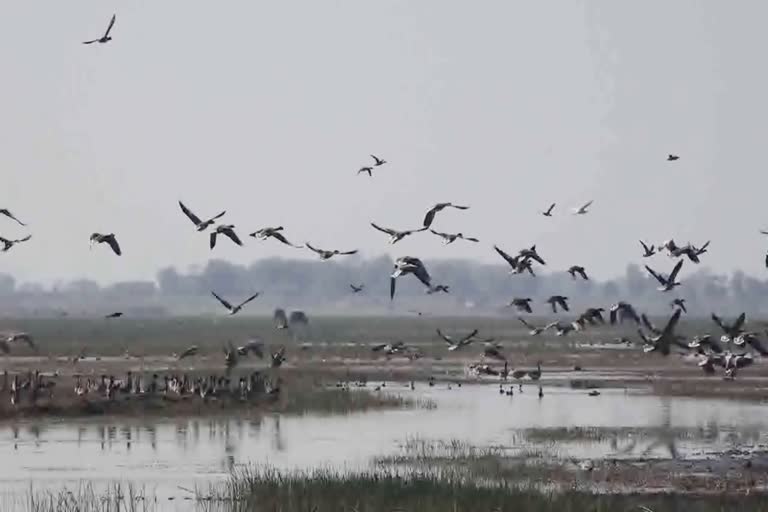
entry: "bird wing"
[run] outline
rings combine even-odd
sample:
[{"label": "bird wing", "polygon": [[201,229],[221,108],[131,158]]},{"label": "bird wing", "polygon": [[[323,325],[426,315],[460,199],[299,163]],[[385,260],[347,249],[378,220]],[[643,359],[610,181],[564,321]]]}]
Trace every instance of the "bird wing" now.
[{"label": "bird wing", "polygon": [[113,14],[107,29],[104,35],[105,38],[109,36],[109,34],[113,27],[115,23],[116,19],[116,14]]},{"label": "bird wing", "polygon": [[227,230],[223,230],[223,234],[226,236],[236,244],[240,246],[242,246],[243,245],[241,241],[235,232],[231,229],[225,229]]},{"label": "bird wing", "polygon": [[592,205],[593,201],[594,200],[590,200],[579,209],[583,211],[584,211]]},{"label": "bird wing", "polygon": [[426,287],[431,287],[431,278],[429,274],[423,264],[417,266],[413,273]]},{"label": "bird wing", "polygon": [[212,290],[212,294],[226,309],[231,311],[233,309],[231,304],[229,302],[222,298],[214,292]]},{"label": "bird wing", "polygon": [[733,329],[736,330],[740,330],[742,329],[746,319],[746,315],[743,311],[741,314],[734,323],[733,325]]},{"label": "bird wing", "polygon": [[106,237],[106,241],[113,251],[119,256],[122,254],[121,249],[117,240],[115,236],[111,236],[107,238]]},{"label": "bird wing", "polygon": [[472,242],[479,242],[479,239],[472,237],[464,237],[464,240]]},{"label": "bird wing", "polygon": [[463,337],[459,343],[464,344],[466,343],[473,338],[479,333],[478,329],[474,329],[473,331],[464,337]]},{"label": "bird wing", "polygon": [[376,164],[380,164],[382,161],[381,159],[376,156],[372,154],[370,156],[375,160]]},{"label": "bird wing", "polygon": [[669,277],[669,281],[670,283],[674,283],[679,272],[682,267],[684,260],[681,259],[674,267],[672,272]]},{"label": "bird wing", "polygon": [[662,333],[665,338],[672,335],[681,315],[682,311],[678,308],[667,323]]},{"label": "bird wing", "polygon": [[557,301],[565,311],[569,311],[569,309],[566,298],[558,297]]},{"label": "bird wing", "polygon": [[713,313],[711,316],[712,320],[724,331],[728,330],[721,319],[715,314]]},{"label": "bird wing", "polygon": [[317,249],[307,242],[305,242],[305,246],[309,249],[318,254],[322,254],[324,251],[320,249]]},{"label": "bird wing", "polygon": [[763,356],[768,355],[768,352],[757,338],[753,336],[747,337],[747,341],[750,345],[754,349]]},{"label": "bird wing", "polygon": [[423,226],[429,228],[433,222],[437,211],[435,207],[434,207],[428,211],[425,216],[423,222]]},{"label": "bird wing", "polygon": [[301,248],[303,246],[296,246],[290,243],[285,237],[285,236],[280,233],[276,232],[275,232],[271,234],[271,236],[284,244],[297,248]]},{"label": "bird wing", "polygon": [[535,328],[529,324],[526,320],[520,317],[518,317],[518,320],[527,328],[532,330]]},{"label": "bird wing", "polygon": [[392,276],[390,279],[390,299],[393,300],[395,292],[396,284],[396,277]]},{"label": "bird wing", "polygon": [[512,266],[513,269],[516,269],[518,265],[517,259],[512,257],[508,254],[496,246],[495,245],[493,246],[495,250],[508,264]]},{"label": "bird wing", "polygon": [[371,226],[375,229],[390,235],[394,235],[398,233],[398,232],[392,229],[379,226],[371,221]]},{"label": "bird wing", "polygon": [[710,244],[711,241],[707,241],[701,248],[696,248],[695,252],[699,255],[703,254],[703,253],[707,252],[707,249]]},{"label": "bird wing", "polygon": [[13,215],[9,210],[5,209],[3,209],[0,213],[1,213],[15,221],[19,224],[23,226],[27,226],[26,225]]},{"label": "bird wing", "polygon": [[651,252],[651,249],[644,243],[645,242],[641,240],[638,242],[640,242],[645,252],[647,253]]},{"label": "bird wing", "polygon": [[256,298],[260,295],[260,292],[257,292],[241,303],[240,304],[238,307],[242,307],[244,306]]},{"label": "bird wing", "polygon": [[91,40],[83,42],[82,44],[86,44],[87,45],[92,44],[98,41],[98,39],[93,39],[95,40]]},{"label": "bird wing", "polygon": [[552,203],[546,212],[546,213],[550,214],[556,205],[556,203]]},{"label": "bird wing", "polygon": [[444,340],[449,344],[454,345],[455,343],[452,337],[444,334],[438,327],[436,331],[439,337],[440,337]]},{"label": "bird wing", "polygon": [[466,210],[470,208],[469,206],[465,206],[452,204],[449,203],[448,207],[449,206],[453,208],[462,210]]},{"label": "bird wing", "polygon": [[[199,218],[180,201],[179,200],[179,205],[182,211],[196,226],[200,224],[201,224],[201,219]],[[214,217],[217,218],[219,217]]]},{"label": "bird wing", "polygon": [[647,265],[645,265],[646,270],[662,285],[666,285],[667,281],[663,278]]},{"label": "bird wing", "polygon": [[649,331],[653,332],[657,332],[657,330],[655,326],[651,323],[647,316],[646,316],[644,312],[641,316],[642,323]]},{"label": "bird wing", "polygon": [[610,314],[610,322],[613,326],[615,324],[617,319],[617,315],[618,309],[612,308],[611,307]]},{"label": "bird wing", "polygon": [[340,250],[339,255],[353,255],[357,253],[359,251],[357,250],[352,250],[348,251],[341,251]]},{"label": "bird wing", "polygon": [[210,235],[210,248],[212,249],[215,247],[217,238],[217,233],[216,231],[212,231]]},{"label": "bird wing", "polygon": [[445,233],[438,232],[431,229],[429,229],[430,232],[434,234],[443,238],[449,238],[450,236],[449,234]]},{"label": "bird wing", "polygon": [[22,239],[16,240],[16,242],[21,243],[21,242],[25,242],[29,241],[32,237],[32,235],[28,235]]}]

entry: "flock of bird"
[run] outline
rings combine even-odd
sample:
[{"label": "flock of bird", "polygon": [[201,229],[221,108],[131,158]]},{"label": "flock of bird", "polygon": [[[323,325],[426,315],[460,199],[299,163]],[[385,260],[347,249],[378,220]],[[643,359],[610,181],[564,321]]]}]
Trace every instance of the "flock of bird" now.
[{"label": "flock of bird", "polygon": [[[675,331],[682,313],[687,312],[684,299],[676,298],[671,301],[674,312],[663,328],[655,327],[645,315],[639,315],[631,304],[622,301],[609,307],[610,324],[634,322],[645,352],[657,352],[666,356],[674,349],[696,352],[702,358],[699,364],[706,373],[714,373],[716,365],[724,368],[726,377],[733,378],[737,370],[753,362],[752,351],[766,355],[756,332],[745,330],[746,317],[743,313],[735,322],[729,324],[713,314],[712,318],[723,333],[718,342],[708,333],[689,340]],[[657,281],[661,292],[669,292],[681,286],[679,277],[685,258],[696,265],[708,250],[709,241],[698,247],[689,243],[681,246],[671,239],[655,246],[640,240],[643,258],[650,258],[664,251],[677,262],[668,275],[646,265],[647,273]],[[492,339],[478,339],[478,329],[461,337],[448,336],[438,329],[437,334],[447,345],[447,351],[458,351],[474,343],[483,343],[483,357],[505,362],[504,370],[498,371],[487,365],[474,365],[472,369],[476,372],[519,379],[526,375],[536,381],[542,376],[540,363],[535,370],[509,370],[507,358],[502,353],[503,347]],[[439,237],[446,246],[459,241],[479,243],[479,239],[460,232],[452,233],[432,229],[437,215],[446,210],[468,211],[470,206],[441,201],[428,209],[419,227],[401,230],[370,222],[372,228],[388,236],[388,244],[395,244],[410,236],[425,232]],[[221,235],[240,247],[243,243],[233,224],[221,222],[226,210],[206,218],[199,216],[179,200],[180,210],[200,234],[208,232],[209,248],[214,249]],[[423,261],[415,256],[403,256],[396,259],[390,277],[390,301],[395,299],[397,279],[411,274],[426,287],[427,293],[451,293],[448,285],[435,283]],[[520,321],[533,337],[551,329],[560,336],[606,323],[603,307],[591,307],[570,322],[555,321],[542,326],[535,326],[520,316]],[[110,395],[115,392],[157,391],[157,374],[146,386],[129,374],[125,381],[105,376],[99,380],[82,383],[79,379],[76,388],[81,395],[95,390]],[[493,244],[493,250],[508,264],[510,274],[529,274],[536,277],[535,266],[547,264],[535,245],[511,253]],[[357,250],[322,249],[306,242],[302,245],[292,244],[287,237],[283,226],[259,228],[248,236],[258,240],[273,239],[289,247],[310,250],[322,260],[356,254]],[[165,376],[163,389],[205,395],[215,390],[229,387],[228,375],[195,381],[180,376]],[[264,357],[263,344],[253,341],[236,348],[230,342],[224,349],[225,366],[229,372],[241,358],[251,353]],[[106,244],[118,257],[124,252],[115,233],[94,233],[90,237],[90,246]],[[400,342],[375,345],[372,350],[390,355],[403,354],[419,358],[419,351]],[[212,295],[230,315],[235,315],[261,294],[257,291],[237,304],[212,291]],[[0,339],[0,351],[8,353],[13,344],[25,343],[34,348],[32,337],[25,333],[16,333]],[[553,294],[545,302],[552,313],[569,312],[569,297]],[[371,178],[389,162],[372,154],[372,162],[359,168],[357,175],[366,174]],[[521,313],[530,314],[534,312],[533,299],[529,297],[515,297],[507,304]],[[116,20],[113,14],[104,34],[82,44],[109,43]],[[590,280],[585,266],[575,264],[566,269],[573,279]],[[0,238],[3,253],[31,239],[31,234],[19,239]],[[284,347],[271,355],[271,366],[276,369],[286,360]],[[573,215],[586,216],[594,204],[591,200],[571,210]],[[26,386],[34,389],[45,386],[38,376],[30,376]],[[198,347],[192,346],[177,356],[178,360],[198,354]],[[23,226],[27,226],[7,209],[0,209],[0,214]],[[284,312],[275,316],[278,328],[287,328],[288,322]],[[553,216],[557,205],[553,202],[540,214],[548,218]],[[352,293],[357,294],[365,291],[365,283],[349,284]],[[250,390],[251,383],[242,378],[237,388]],[[680,157],[670,153],[666,161],[676,162]],[[15,380],[11,389],[18,390],[24,387]],[[116,318],[123,315],[117,311],[107,318]]]}]

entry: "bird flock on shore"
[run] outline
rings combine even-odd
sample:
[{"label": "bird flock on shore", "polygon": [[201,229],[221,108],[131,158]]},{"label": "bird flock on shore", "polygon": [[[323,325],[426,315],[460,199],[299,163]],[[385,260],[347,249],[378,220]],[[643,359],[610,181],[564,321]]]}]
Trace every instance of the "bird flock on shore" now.
[{"label": "bird flock on shore", "polygon": [[[569,322],[558,320],[539,327],[520,315],[519,320],[531,337],[550,330],[561,336],[606,324],[635,324],[644,351],[668,355],[674,351],[695,352],[700,358],[699,366],[708,374],[715,373],[715,367],[723,368],[726,377],[733,378],[738,370],[753,363],[753,352],[764,356],[768,353],[761,343],[757,331],[746,329],[746,315],[742,314],[730,324],[715,314],[710,316],[722,333],[719,340],[707,333],[689,340],[675,331],[682,314],[687,312],[684,298],[676,297],[669,302],[674,312],[663,327],[654,326],[645,314],[639,314],[631,304],[621,301],[608,308],[608,320],[604,317],[605,307],[591,307]],[[647,272],[658,284],[658,290],[664,294],[682,287],[680,276],[685,260],[697,265],[708,251],[710,241],[699,246],[691,244],[680,245],[670,239],[656,245],[639,240],[643,258],[650,258],[664,252],[677,261],[668,274],[646,265]],[[388,243],[394,245],[408,237],[426,233],[440,238],[445,245],[463,242],[478,244],[480,239],[460,232],[446,232],[433,229],[437,215],[450,210],[467,211],[471,206],[449,202],[438,202],[427,209],[420,226],[409,229],[395,229],[378,222],[370,222],[371,228],[388,236]],[[474,343],[483,344],[483,357],[505,363],[504,370],[497,371],[488,365],[475,365],[474,370],[491,375],[498,374],[519,379],[526,375],[535,381],[541,377],[541,366],[531,370],[510,370],[501,345],[493,339],[478,339],[478,329],[464,336],[450,336],[438,328],[436,335],[446,343],[448,352],[457,352]],[[178,207],[199,233],[207,233],[209,249],[213,250],[223,237],[238,246],[244,244],[234,225],[223,222],[225,209],[211,216],[200,216],[180,200]],[[389,279],[390,300],[395,300],[397,280],[410,274],[425,287],[428,294],[450,293],[450,286],[435,282],[421,258],[408,255],[396,258]],[[493,244],[492,249],[507,264],[511,275],[528,274],[535,277],[537,266],[546,266],[546,261],[535,244],[513,252]],[[321,248],[308,242],[298,245],[291,242],[283,226],[259,228],[248,235],[262,242],[271,238],[288,247],[312,251],[321,260],[356,254],[358,249]],[[138,389],[158,389],[156,376],[146,386],[129,375],[124,381],[104,376],[99,380],[77,383],[85,395],[89,390],[129,392]],[[164,389],[203,393],[231,384],[217,377],[193,382],[176,376],[166,376]],[[237,364],[238,358],[253,353],[263,357],[263,347],[257,342],[240,347],[227,346],[224,350],[225,365],[229,370]],[[116,233],[94,233],[90,235],[90,247],[105,244],[117,257],[124,254]],[[387,160],[371,153],[371,160],[356,170],[361,179],[374,179],[376,174],[388,168]],[[236,304],[212,290],[211,295],[231,315],[235,315],[261,294],[256,291]],[[14,333],[0,339],[0,352],[8,354],[14,344],[25,343],[34,348],[34,341],[28,333]],[[542,305],[553,314],[570,311],[568,296],[551,295]],[[373,351],[389,354],[419,354],[401,342],[375,345]],[[507,306],[522,314],[534,314],[535,305],[531,297],[514,297]],[[110,43],[117,17],[113,14],[103,35],[82,43],[86,45]],[[1,251],[6,252],[32,239],[30,234],[18,239],[0,237]],[[589,281],[589,274],[584,265],[574,264],[566,270],[573,280]],[[570,211],[572,215],[587,216],[595,204],[590,200]],[[271,355],[271,366],[276,369],[286,360],[284,348]],[[22,226],[27,226],[8,209],[0,209],[0,214]],[[549,219],[556,214],[557,203],[552,203],[539,214]],[[365,293],[367,283],[350,283],[351,294]],[[192,346],[177,356],[179,360],[198,354],[199,348]],[[286,328],[288,323],[284,313],[275,315],[277,328]],[[250,389],[251,382],[241,379],[239,389]],[[680,155],[668,154],[667,162],[679,161]],[[40,382],[39,377],[29,377],[30,384]],[[107,318],[118,318],[123,313],[115,312]],[[22,385],[13,384],[15,390]]]}]

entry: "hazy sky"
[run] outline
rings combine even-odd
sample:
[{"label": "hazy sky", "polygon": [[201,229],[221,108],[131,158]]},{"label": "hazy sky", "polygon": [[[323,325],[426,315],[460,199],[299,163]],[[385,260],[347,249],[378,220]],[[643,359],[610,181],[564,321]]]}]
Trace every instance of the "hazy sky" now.
[{"label": "hazy sky", "polygon": [[[243,249],[226,242],[213,250],[177,208],[179,198],[203,216],[225,209],[242,236],[262,226],[283,224],[290,239],[329,248],[360,248],[363,255],[415,255],[425,258],[468,258],[501,262],[490,247],[495,243],[511,251],[536,242],[552,270],[579,263],[600,278],[622,273],[628,262],[641,262],[638,239],[713,242],[703,264],[721,272],[739,268],[761,276],[768,239],[757,232],[768,227],[766,144],[768,73],[764,65],[766,1],[546,1],[349,0],[345,1],[48,1],[0,4],[0,167],[2,174],[0,202],[29,224],[33,241],[0,256],[0,270],[30,281],[88,277],[104,282],[132,278],[152,279],[158,268],[173,264],[183,269],[217,257],[243,263],[269,256],[311,258],[311,253],[249,238]],[[470,204],[471,210],[442,212],[434,228],[479,237],[482,243],[441,246],[439,238],[422,233],[392,246],[368,222],[402,229],[419,227],[426,209],[439,200]],[[92,231],[116,232],[125,254],[118,259],[104,246],[89,252],[87,239]],[[373,151],[391,162],[370,178],[354,174]],[[80,41],[100,36],[114,11],[118,16],[110,44],[85,46]],[[0,218],[0,235],[16,238],[27,231]],[[575,218],[565,211],[594,198],[591,214]],[[559,204],[551,220],[538,215],[551,201]],[[672,261],[662,256],[654,264],[668,272]],[[666,163],[666,153],[679,153],[681,161]]]}]

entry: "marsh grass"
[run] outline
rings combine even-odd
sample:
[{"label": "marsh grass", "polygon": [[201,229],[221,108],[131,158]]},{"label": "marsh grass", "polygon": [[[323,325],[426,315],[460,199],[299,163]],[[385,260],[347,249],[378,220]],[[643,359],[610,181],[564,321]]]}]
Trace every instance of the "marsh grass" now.
[{"label": "marsh grass", "polygon": [[707,497],[673,494],[637,495],[598,494],[580,490],[568,490],[560,492],[542,492],[529,488],[522,488],[499,481],[495,482],[473,480],[449,471],[436,470],[419,472],[377,469],[371,472],[347,474],[326,470],[286,473],[267,468],[246,470],[233,476],[214,499],[228,503],[231,511],[318,512],[389,512],[393,511],[414,512],[516,511],[539,512],[608,512],[638,510],[641,505],[655,511],[718,512],[737,509],[741,512],[768,512],[768,496],[757,494],[737,496],[711,495]]},{"label": "marsh grass", "polygon": [[618,438],[634,438],[638,439],[655,438],[662,436],[670,436],[681,440],[714,441],[724,434],[732,435],[737,434],[742,438],[759,439],[760,428],[746,426],[738,430],[724,429],[715,424],[698,427],[568,427],[544,428],[529,428],[521,431],[522,438],[528,443],[589,442],[605,442],[614,440]]},{"label": "marsh grass", "polygon": [[300,415],[305,414],[343,414],[388,408],[399,409],[433,409],[437,406],[434,401],[423,398],[413,398],[386,392],[378,392],[365,389],[356,389],[346,390],[339,388],[329,389],[315,389],[306,393],[287,393],[273,409],[277,412]]},{"label": "marsh grass", "polygon": [[97,491],[90,483],[85,483],[72,489],[64,488],[57,491],[36,491],[31,487],[24,502],[7,501],[4,506],[1,502],[2,510],[37,512],[154,512],[157,508],[156,499],[146,496],[145,489],[129,483],[125,484],[117,482],[110,484],[104,491]]}]

